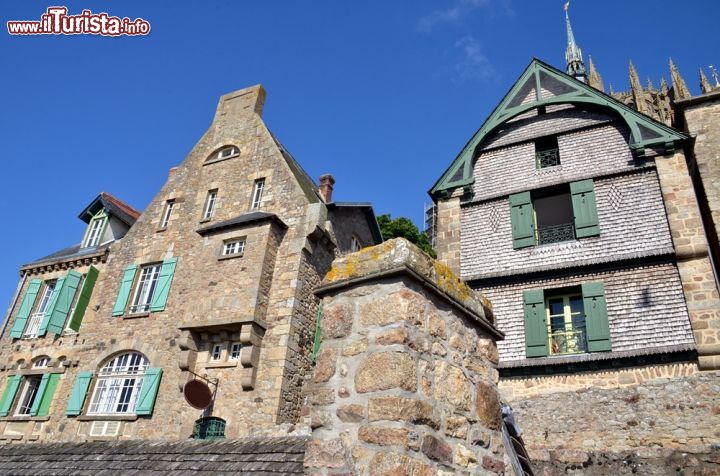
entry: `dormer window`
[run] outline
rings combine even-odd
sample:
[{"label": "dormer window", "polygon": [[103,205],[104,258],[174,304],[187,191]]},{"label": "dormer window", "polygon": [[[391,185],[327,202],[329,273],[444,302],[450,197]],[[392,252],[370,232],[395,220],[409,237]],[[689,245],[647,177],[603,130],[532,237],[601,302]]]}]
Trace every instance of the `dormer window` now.
[{"label": "dormer window", "polygon": [[536,167],[540,169],[560,165],[560,161],[558,141],[556,136],[538,138],[535,142],[535,149]]},{"label": "dormer window", "polygon": [[88,230],[86,234],[86,238],[83,247],[94,247],[98,245],[102,236],[102,232],[104,231],[105,225],[107,219],[107,215],[102,210],[93,217],[88,226]]},{"label": "dormer window", "polygon": [[212,162],[219,161],[239,156],[240,152],[239,148],[235,146],[226,146],[219,149],[208,157],[206,163],[210,163]]}]

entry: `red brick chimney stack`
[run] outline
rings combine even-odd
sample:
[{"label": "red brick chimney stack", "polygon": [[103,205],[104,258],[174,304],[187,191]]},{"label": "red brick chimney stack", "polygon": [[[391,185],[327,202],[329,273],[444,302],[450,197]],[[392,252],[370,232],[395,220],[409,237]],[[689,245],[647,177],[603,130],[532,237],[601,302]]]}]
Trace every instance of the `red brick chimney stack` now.
[{"label": "red brick chimney stack", "polygon": [[325,203],[328,203],[332,201],[332,195],[335,181],[334,177],[330,174],[325,174],[320,177],[319,182],[319,191],[320,195]]}]

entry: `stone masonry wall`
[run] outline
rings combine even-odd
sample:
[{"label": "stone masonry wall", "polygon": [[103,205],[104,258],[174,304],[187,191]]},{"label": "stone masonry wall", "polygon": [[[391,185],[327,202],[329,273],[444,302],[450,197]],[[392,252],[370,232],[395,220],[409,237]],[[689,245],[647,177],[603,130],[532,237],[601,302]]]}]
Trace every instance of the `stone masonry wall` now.
[{"label": "stone masonry wall", "polygon": [[674,154],[656,159],[658,174],[673,241],[676,252],[678,265],[699,356],[699,364],[702,369],[720,369],[720,299],[709,255],[708,245],[696,197],[688,170],[686,159],[683,152],[679,151]]},{"label": "stone masonry wall", "polygon": [[[411,270],[413,260],[430,264],[430,259],[403,240],[392,241],[351,255],[339,265],[337,259],[322,288],[324,312],[321,323],[322,342],[313,377],[307,388],[308,402],[307,413],[313,432],[304,462],[310,474],[407,474],[420,475],[443,474],[504,474],[506,465],[500,428],[501,420],[497,388],[495,333],[484,318],[457,306],[458,302],[436,291],[449,283],[466,295],[465,302],[475,302],[475,309],[482,309],[473,293],[446,271],[437,276],[446,281],[433,289]],[[386,274],[401,267],[405,269],[392,276]]]},{"label": "stone masonry wall", "polygon": [[720,125],[720,100],[716,100],[689,107],[684,110],[684,116],[688,131],[695,138],[694,151],[698,169],[704,187],[707,200],[715,227],[715,233],[720,236]]},{"label": "stone masonry wall", "polygon": [[[607,383],[563,392],[546,391],[532,395],[525,393],[516,394],[510,401],[517,419],[523,430],[523,437],[536,470],[542,469],[544,475],[575,474],[688,474],[707,475],[720,473],[720,407],[717,396],[720,391],[720,374],[689,369],[694,364],[679,364],[668,366],[643,367],[632,370],[615,372],[614,383],[598,374],[598,380]],[[627,372],[646,376],[635,384],[618,384]],[[581,375],[548,377],[557,381],[586,377]],[[519,380],[514,386],[523,386]]]}]

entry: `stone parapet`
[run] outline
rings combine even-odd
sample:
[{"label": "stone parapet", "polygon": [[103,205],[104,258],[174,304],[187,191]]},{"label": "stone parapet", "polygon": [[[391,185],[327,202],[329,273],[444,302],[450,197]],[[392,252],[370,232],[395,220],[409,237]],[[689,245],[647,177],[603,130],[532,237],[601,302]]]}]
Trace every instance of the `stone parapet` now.
[{"label": "stone parapet", "polygon": [[506,470],[505,450],[502,442],[500,404],[497,388],[497,354],[495,340],[501,337],[488,318],[490,308],[487,300],[466,287],[455,275],[405,240],[397,239],[335,260],[332,268],[316,292],[323,300],[323,314],[320,321],[321,344],[313,374],[306,387],[306,404],[303,413],[313,430],[305,458],[306,472],[314,474],[500,474]]}]

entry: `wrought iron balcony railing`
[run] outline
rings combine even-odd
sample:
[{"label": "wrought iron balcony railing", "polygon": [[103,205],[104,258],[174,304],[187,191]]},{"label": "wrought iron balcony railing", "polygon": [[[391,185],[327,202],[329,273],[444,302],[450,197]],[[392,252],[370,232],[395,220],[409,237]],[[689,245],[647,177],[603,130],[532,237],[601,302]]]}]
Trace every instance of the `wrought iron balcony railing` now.
[{"label": "wrought iron balcony railing", "polygon": [[561,330],[553,331],[550,335],[550,343],[551,347],[550,352],[553,355],[582,353],[587,352],[587,344],[586,331],[584,327],[576,327],[570,330]]},{"label": "wrought iron balcony railing", "polygon": [[538,229],[538,244],[546,244],[567,241],[571,241],[575,239],[575,231],[573,223],[567,223],[558,225],[542,227]]},{"label": "wrought iron balcony railing", "polygon": [[537,168],[543,168],[560,165],[559,149],[550,149],[548,150],[536,152],[536,160]]}]

